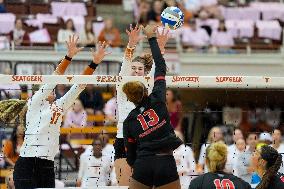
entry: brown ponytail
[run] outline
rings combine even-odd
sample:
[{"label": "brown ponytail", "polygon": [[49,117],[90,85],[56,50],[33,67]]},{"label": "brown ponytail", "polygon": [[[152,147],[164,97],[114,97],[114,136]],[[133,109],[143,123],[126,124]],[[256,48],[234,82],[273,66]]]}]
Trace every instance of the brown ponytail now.
[{"label": "brown ponytail", "polygon": [[145,72],[147,75],[150,71],[152,67],[153,63],[153,58],[151,54],[147,53],[142,56],[138,56],[133,59],[132,62],[139,62],[143,64],[145,68]]},{"label": "brown ponytail", "polygon": [[257,189],[269,189],[269,185],[273,182],[272,177],[276,175],[281,166],[282,162],[282,155],[278,153],[275,149],[269,146],[265,145],[266,146],[262,146],[261,151],[261,157],[266,161],[267,161],[266,167],[266,171],[262,178],[261,182],[259,184],[256,188]]}]

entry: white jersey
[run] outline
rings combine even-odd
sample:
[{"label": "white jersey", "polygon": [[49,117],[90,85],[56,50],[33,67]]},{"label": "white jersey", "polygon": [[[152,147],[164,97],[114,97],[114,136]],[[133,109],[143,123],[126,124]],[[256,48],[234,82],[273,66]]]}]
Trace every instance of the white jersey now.
[{"label": "white jersey", "polygon": [[205,166],[204,167],[204,173],[208,173],[208,169],[205,162],[206,152],[207,147],[211,144],[206,143],[202,145],[201,148],[200,154],[199,157],[198,164]]},{"label": "white jersey", "polygon": [[226,165],[225,170],[226,168],[226,172],[231,173],[236,176],[239,176],[238,171],[237,173],[238,169],[237,168],[239,164],[239,157],[241,153],[242,152],[238,150],[235,144],[233,144],[228,147],[228,153]]},{"label": "white jersey", "polygon": [[[114,149],[113,145],[109,144],[105,144],[107,145],[102,149],[102,152],[103,156],[110,157],[113,161],[114,157]],[[81,154],[80,159],[82,159],[89,156],[92,156],[93,152],[93,147],[92,145],[88,145],[84,152]]]},{"label": "white jersey", "polygon": [[[135,109],[135,105],[131,102],[127,100],[126,94],[123,92],[122,88],[124,84],[125,83],[129,81],[123,81],[122,79],[121,83],[116,85],[117,97],[118,111],[118,115],[117,134],[116,138],[123,138],[123,123],[124,121],[132,110]],[[132,50],[126,49],[121,68],[119,75],[122,76],[130,76],[131,74],[131,62],[133,54]],[[147,87],[149,95],[152,91],[154,83],[152,83],[148,86]],[[154,76],[154,72],[155,68],[154,63],[149,74],[147,75],[151,76]]]},{"label": "white jersey", "polygon": [[90,156],[84,156],[80,161],[80,166],[79,170],[78,177],[82,182],[81,188],[95,188],[98,186],[106,186],[111,184],[111,175],[113,163],[112,159],[108,157],[103,155],[101,158],[96,158],[96,157],[92,155]]},{"label": "white jersey", "polygon": [[36,92],[28,102],[28,110],[26,116],[26,128],[24,142],[20,150],[20,157],[37,157],[43,159],[47,159],[53,161],[55,156],[59,151],[59,142],[60,128],[62,121],[62,117],[66,111],[73,103],[80,93],[81,93],[85,86],[81,85],[73,85],[69,91],[61,98],[50,104],[46,99],[52,92],[56,85],[57,84],[45,84]]},{"label": "white jersey", "polygon": [[194,158],[193,153],[191,148],[185,145],[181,145],[180,147],[176,149],[173,153],[175,160],[176,160],[177,170],[180,176],[179,179],[180,177],[181,188],[184,189],[188,189],[189,187],[190,182],[194,177],[191,175],[195,175],[195,168],[196,164]]}]

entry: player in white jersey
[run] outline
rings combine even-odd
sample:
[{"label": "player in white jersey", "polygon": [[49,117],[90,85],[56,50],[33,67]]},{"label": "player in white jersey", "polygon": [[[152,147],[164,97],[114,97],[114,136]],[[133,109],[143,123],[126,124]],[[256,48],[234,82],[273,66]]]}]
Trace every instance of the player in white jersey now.
[{"label": "player in white jersey", "polygon": [[80,166],[78,176],[77,186],[79,187],[88,188],[92,188],[100,186],[109,186],[111,183],[111,175],[113,163],[113,159],[109,156],[103,154],[103,142],[98,136],[93,142],[93,152],[91,155],[81,157],[84,158],[80,160]]},{"label": "player in white jersey", "polygon": [[[59,142],[60,128],[63,116],[66,111],[74,102],[77,97],[84,89],[86,85],[73,85],[69,91],[61,98],[55,101],[54,90],[57,84],[45,84],[27,101],[26,126],[25,137],[24,142],[20,150],[20,156],[15,165],[14,172],[14,181],[16,189],[47,188],[55,188],[54,158],[59,151]],[[63,74],[70,63],[72,58],[82,49],[77,47],[78,38],[71,36],[67,44],[68,48],[68,53],[55,70],[54,74]],[[107,54],[106,49],[107,45],[99,43],[97,51],[92,53],[93,57],[91,64],[84,70],[83,75],[92,75],[98,65]]]},{"label": "player in white jersey", "polygon": [[[123,186],[128,186],[131,173],[131,170],[129,166],[126,161],[126,157],[123,136],[123,123],[126,118],[131,111],[136,107],[132,102],[128,101],[126,95],[122,92],[122,85],[128,81],[123,81],[118,85],[116,85],[117,95],[118,113],[118,117],[117,134],[114,146],[115,148],[115,165],[114,163],[117,179],[118,185]],[[148,75],[150,76],[154,76],[154,70],[153,60],[151,54],[145,54],[142,56],[138,56],[133,59],[133,56],[136,45],[145,37],[139,35],[142,28],[142,26],[139,27],[138,24],[134,27],[130,26],[130,31],[126,30],[129,37],[129,41],[126,49],[125,50],[124,56],[119,76],[144,76]],[[165,51],[165,46],[169,38],[169,34],[163,30],[163,33],[157,35],[157,40],[162,53],[163,55]],[[148,85],[147,84],[148,92],[151,93],[154,83],[152,83]]]},{"label": "player in white jersey", "polygon": [[[188,189],[190,183],[193,178],[195,178],[196,173],[195,170],[196,165],[192,149],[184,144],[182,144],[176,150],[175,149],[173,153],[176,163],[177,169],[179,176],[181,187],[181,189]],[[184,141],[184,138],[181,132],[175,131],[176,135],[183,141]]]}]

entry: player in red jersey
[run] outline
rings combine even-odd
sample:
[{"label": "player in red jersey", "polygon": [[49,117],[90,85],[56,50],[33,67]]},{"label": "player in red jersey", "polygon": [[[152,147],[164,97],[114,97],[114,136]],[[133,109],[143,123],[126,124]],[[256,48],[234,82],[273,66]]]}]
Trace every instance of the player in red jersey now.
[{"label": "player in red jersey", "polygon": [[206,153],[206,163],[209,170],[209,172],[200,176],[195,179],[191,181],[189,188],[190,189],[251,189],[251,185],[247,183],[241,179],[237,177],[232,174],[225,173],[223,170],[224,170],[227,160],[227,156],[228,152],[226,144],[222,142],[215,142],[217,143],[213,143],[207,148]]},{"label": "player in red jersey", "polygon": [[155,30],[155,26],[147,26],[144,31],[148,39],[154,60],[156,65],[154,77],[155,79],[154,85],[152,93],[148,96],[148,91],[145,85],[139,81],[131,81],[123,85],[123,91],[126,95],[128,100],[134,103],[136,108],[130,112],[123,125],[123,133],[126,150],[126,158],[128,163],[133,169],[133,173],[129,188],[132,189],[152,189],[152,187],[159,189],[180,189],[180,183],[175,160],[173,156],[173,151],[181,145],[182,141],[176,136],[172,127],[166,105],[166,83],[165,79],[166,71],[166,65],[157,42]]}]

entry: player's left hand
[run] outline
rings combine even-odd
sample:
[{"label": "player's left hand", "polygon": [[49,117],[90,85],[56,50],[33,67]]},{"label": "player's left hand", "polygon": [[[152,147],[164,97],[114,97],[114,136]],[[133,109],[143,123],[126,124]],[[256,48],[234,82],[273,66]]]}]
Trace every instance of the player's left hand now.
[{"label": "player's left hand", "polygon": [[169,39],[170,38],[169,29],[167,29],[163,27],[163,29],[161,33],[160,33],[158,29],[157,30],[157,41],[162,54],[164,54],[165,50],[165,46]]},{"label": "player's left hand", "polygon": [[77,47],[78,42],[79,38],[77,35],[77,37],[74,35],[71,36],[70,34],[68,42],[66,40],[66,43],[68,51],[67,56],[71,58],[73,58],[77,53],[81,51],[84,47]]},{"label": "player's left hand", "polygon": [[111,52],[107,52],[106,50],[109,46],[104,40],[103,44],[102,42],[98,42],[96,46],[97,46],[97,50],[95,51],[92,49],[93,62],[96,64],[100,64],[104,58],[106,56],[110,54],[111,54]]}]

